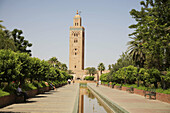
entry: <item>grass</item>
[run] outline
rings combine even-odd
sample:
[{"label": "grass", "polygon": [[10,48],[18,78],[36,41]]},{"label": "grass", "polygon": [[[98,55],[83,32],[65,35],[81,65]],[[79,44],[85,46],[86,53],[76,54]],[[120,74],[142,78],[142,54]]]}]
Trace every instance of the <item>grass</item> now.
[{"label": "grass", "polygon": [[6,96],[11,94],[10,93],[3,91],[0,89],[0,97]]}]

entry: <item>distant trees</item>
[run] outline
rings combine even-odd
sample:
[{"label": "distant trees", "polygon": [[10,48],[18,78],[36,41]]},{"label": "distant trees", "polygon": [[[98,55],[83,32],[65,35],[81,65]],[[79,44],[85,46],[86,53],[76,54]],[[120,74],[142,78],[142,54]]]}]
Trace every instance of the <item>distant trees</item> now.
[{"label": "distant trees", "polygon": [[112,64],[112,67],[111,72],[117,72],[115,71],[119,70],[119,68],[121,68],[126,67],[130,65],[134,65],[134,62],[131,55],[129,55],[126,51],[124,54],[123,52],[121,56],[120,54],[120,57],[115,64]]},{"label": "distant trees", "polygon": [[111,71],[112,67],[109,63],[108,68],[109,71],[110,69]]},{"label": "distant trees", "polygon": [[66,64],[64,64],[59,61],[58,60],[56,57],[53,57],[48,60],[48,61],[52,66],[57,68],[58,69],[63,71],[67,71],[68,68]]},{"label": "distant trees", "polygon": [[105,67],[103,63],[99,63],[98,68],[98,69],[102,75],[102,71],[106,70],[105,69]]},{"label": "distant trees", "polygon": [[97,72],[96,68],[94,67],[88,67],[84,70],[87,70],[87,74],[89,74],[91,76],[95,75]]}]

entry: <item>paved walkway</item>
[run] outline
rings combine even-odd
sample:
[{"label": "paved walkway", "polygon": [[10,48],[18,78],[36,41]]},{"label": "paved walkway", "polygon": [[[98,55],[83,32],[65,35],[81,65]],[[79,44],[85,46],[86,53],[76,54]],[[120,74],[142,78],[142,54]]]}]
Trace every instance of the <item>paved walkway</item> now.
[{"label": "paved walkway", "polygon": [[74,109],[75,106],[74,105],[79,89],[79,85],[77,84],[67,85],[45,93],[46,94],[41,94],[36,96],[36,97],[29,99],[27,103],[23,103],[13,104],[9,106],[5,107],[1,109],[0,108],[0,112],[29,112],[33,113],[34,112],[38,113],[42,112],[51,113],[72,113]]},{"label": "paved walkway", "polygon": [[88,84],[92,89],[101,95],[102,95],[112,102],[120,106],[127,111],[131,113],[170,113],[170,104],[162,102],[157,100],[152,100],[146,99],[144,98],[146,97],[135,94],[128,93],[128,92],[115,89],[110,88],[105,86],[100,85],[99,87],[96,87],[96,84]]}]

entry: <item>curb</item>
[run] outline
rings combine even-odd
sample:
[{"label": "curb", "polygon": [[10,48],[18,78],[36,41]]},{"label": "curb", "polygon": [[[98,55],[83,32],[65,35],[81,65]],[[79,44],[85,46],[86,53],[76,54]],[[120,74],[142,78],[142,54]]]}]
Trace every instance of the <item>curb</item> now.
[{"label": "curb", "polygon": [[107,108],[108,106],[111,111],[112,109],[112,112],[117,113],[130,113],[127,111],[126,110],[115,103],[111,101],[107,98],[104,96],[100,94],[91,87],[88,85],[86,86],[88,87],[90,91],[92,91],[93,94],[98,97],[98,99],[104,102],[107,106]]}]

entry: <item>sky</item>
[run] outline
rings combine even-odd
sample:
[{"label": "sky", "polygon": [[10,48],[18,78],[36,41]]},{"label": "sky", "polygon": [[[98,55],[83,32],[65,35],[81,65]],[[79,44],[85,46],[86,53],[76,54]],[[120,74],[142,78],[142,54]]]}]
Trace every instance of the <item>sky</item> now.
[{"label": "sky", "polygon": [[26,0],[0,0],[0,20],[5,21],[1,24],[11,31],[16,28],[23,31],[23,37],[34,45],[30,48],[32,51],[32,57],[37,57],[41,59],[47,60],[52,57],[57,57],[59,61],[68,65],[69,65],[69,27],[73,25],[73,18],[76,14],[77,10],[81,11],[80,15],[82,18],[82,24],[85,28],[85,67],[97,67],[99,63],[103,62],[107,70],[109,64],[114,64],[119,59],[121,54],[126,51],[128,47],[127,42],[131,40],[128,35],[134,31],[127,27],[135,23],[135,21],[132,17],[129,12],[133,9],[140,10],[140,0]]}]

